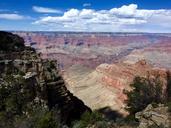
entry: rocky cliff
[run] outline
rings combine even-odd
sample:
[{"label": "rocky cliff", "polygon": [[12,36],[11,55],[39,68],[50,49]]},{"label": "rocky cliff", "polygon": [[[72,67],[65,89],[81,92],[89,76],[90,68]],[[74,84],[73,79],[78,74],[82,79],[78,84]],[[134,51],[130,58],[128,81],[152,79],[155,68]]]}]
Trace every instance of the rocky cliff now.
[{"label": "rocky cliff", "polygon": [[[56,108],[61,112],[62,122],[69,123],[74,120],[79,118],[85,111],[91,111],[88,107],[84,105],[84,103],[67,90],[66,85],[65,87],[65,82],[61,76],[57,67],[58,67],[56,61],[42,60],[33,48],[27,47],[24,46],[24,40],[18,36],[10,33],[4,32],[0,32],[0,83],[0,87],[9,87],[13,86],[13,81],[18,81],[21,85],[18,89],[18,93],[21,92],[22,94],[27,92],[30,96],[29,100],[29,104],[40,103],[38,104],[43,104],[44,107],[48,107],[49,109]],[[0,111],[2,110],[0,106]]]},{"label": "rocky cliff", "polygon": [[79,65],[71,67],[65,74],[65,78],[69,85],[68,84],[68,89],[85,102],[86,105],[93,109],[98,109],[108,107],[125,115],[127,114],[125,111],[125,106],[124,102],[127,97],[123,94],[124,90],[129,90],[131,89],[129,85],[131,84],[133,80],[136,76],[147,77],[152,77],[159,76],[162,82],[163,88],[165,88],[167,76],[166,71],[168,70],[160,68],[156,68],[151,65],[144,60],[142,60],[134,64],[121,63],[113,64],[102,64],[97,67],[95,71],[90,69],[84,68]]}]

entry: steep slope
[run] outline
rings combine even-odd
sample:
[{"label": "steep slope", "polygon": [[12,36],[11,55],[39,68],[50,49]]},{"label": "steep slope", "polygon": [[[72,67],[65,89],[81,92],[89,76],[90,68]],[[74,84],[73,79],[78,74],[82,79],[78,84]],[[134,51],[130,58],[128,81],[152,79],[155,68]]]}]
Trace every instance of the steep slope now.
[{"label": "steep slope", "polygon": [[[61,117],[62,117],[61,121],[65,123],[69,123],[74,120],[79,118],[85,111],[91,111],[88,107],[84,105],[84,103],[76,97],[71,94],[67,89],[65,85],[65,82],[61,76],[58,69],[55,61],[44,60],[40,58],[40,56],[36,53],[34,49],[24,46],[24,40],[18,36],[5,32],[0,32],[0,83],[0,87],[9,87],[13,86],[13,81],[17,81],[22,85],[18,87],[18,92],[28,93],[31,97],[28,99],[28,103],[33,105],[36,103],[42,104],[44,107],[48,107],[49,109],[56,108],[61,112]],[[2,110],[0,107],[0,111]],[[24,112],[27,113],[29,112]]]},{"label": "steep slope", "polygon": [[154,68],[150,65],[144,60],[142,60],[135,64],[118,63],[116,64],[101,64],[101,65],[97,67],[95,71],[90,70],[87,72],[81,71],[82,67],[79,66],[70,68],[65,74],[65,78],[69,85],[68,89],[74,94],[85,102],[86,105],[93,109],[99,109],[107,107],[120,112],[124,114],[127,114],[124,109],[125,106],[124,101],[126,97],[123,92],[124,89],[128,90],[130,89],[129,85],[132,81],[135,76],[142,76],[146,77],[148,76],[153,77],[159,75],[161,79],[163,82],[163,87],[165,87],[166,81],[166,71],[167,70],[163,69]]}]

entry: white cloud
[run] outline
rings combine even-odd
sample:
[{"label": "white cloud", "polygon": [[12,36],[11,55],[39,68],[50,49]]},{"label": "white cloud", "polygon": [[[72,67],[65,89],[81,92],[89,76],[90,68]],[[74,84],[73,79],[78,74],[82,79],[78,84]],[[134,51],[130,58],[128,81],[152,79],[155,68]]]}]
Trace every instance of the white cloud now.
[{"label": "white cloud", "polygon": [[79,16],[79,10],[75,9],[70,9],[70,10],[64,13],[64,17],[66,17],[70,18]]},{"label": "white cloud", "polygon": [[33,6],[32,8],[35,12],[42,13],[62,13],[62,11],[56,9],[43,7],[37,6]]},{"label": "white cloud", "polygon": [[14,14],[0,14],[0,19],[13,20],[20,20],[25,19],[25,17],[21,15],[13,13]]},{"label": "white cloud", "polygon": [[137,8],[138,6],[135,4],[131,4],[127,6],[125,5],[119,8],[114,8],[110,10],[111,13],[115,15],[119,15],[128,16],[132,16],[136,14]]},{"label": "white cloud", "polygon": [[[135,4],[131,4],[129,5],[125,5],[119,8],[114,8],[107,10],[102,10],[84,9],[80,10],[76,9],[71,9],[67,11],[61,16],[50,16],[42,17],[38,20],[33,23],[39,25],[45,24],[49,26],[53,27],[54,30],[62,29],[68,31],[68,30],[75,31],[127,31],[154,31],[154,32],[158,31],[163,30],[166,28],[170,28],[171,24],[171,10],[161,9],[156,10],[138,9],[138,6]],[[154,26],[150,28],[150,26]]]},{"label": "white cloud", "polygon": [[91,5],[91,3],[85,3],[84,2],[83,7],[90,7]]}]

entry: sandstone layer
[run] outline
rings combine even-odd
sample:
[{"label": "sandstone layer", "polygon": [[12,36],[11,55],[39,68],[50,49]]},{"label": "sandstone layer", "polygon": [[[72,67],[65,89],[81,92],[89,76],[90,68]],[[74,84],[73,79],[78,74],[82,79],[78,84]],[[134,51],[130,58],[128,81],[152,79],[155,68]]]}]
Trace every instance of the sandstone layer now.
[{"label": "sandstone layer", "polygon": [[163,87],[165,86],[166,82],[166,70],[164,69],[155,68],[144,60],[143,60],[133,64],[120,63],[114,64],[102,64],[95,69],[97,70],[92,70],[83,68],[79,65],[71,67],[65,74],[65,78],[68,84],[68,89],[75,95],[84,101],[86,105],[93,109],[99,109],[108,107],[112,109],[113,110],[121,112],[119,113],[127,114],[124,109],[125,105],[124,102],[126,99],[126,97],[123,92],[125,90],[130,90],[130,86],[129,86],[133,80],[135,76],[139,76],[146,77],[148,76],[153,77],[159,75],[161,79],[163,82]]}]

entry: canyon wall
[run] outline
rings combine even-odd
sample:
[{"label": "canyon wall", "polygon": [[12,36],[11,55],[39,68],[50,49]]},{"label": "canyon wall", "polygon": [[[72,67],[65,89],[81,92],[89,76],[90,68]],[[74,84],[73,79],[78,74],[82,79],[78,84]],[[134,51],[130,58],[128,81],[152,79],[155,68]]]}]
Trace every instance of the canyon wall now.
[{"label": "canyon wall", "polygon": [[[152,53],[153,54],[160,57],[162,51],[155,50],[155,53],[152,51],[155,46],[159,46],[163,49],[162,53],[165,53],[164,57],[167,57],[168,61],[169,61],[168,57],[170,56],[170,47],[171,37],[167,34],[158,34],[136,33],[91,33],[61,32],[13,32],[24,38],[26,44],[35,48],[37,52],[41,53],[42,57],[54,60],[58,60],[60,69],[66,69],[75,64],[78,64],[92,68],[94,68],[103,63],[111,63],[109,64],[115,63],[121,60],[128,55],[133,53],[137,50],[139,50],[151,47],[153,48],[149,49],[150,54],[145,54],[146,58],[150,58]],[[162,58],[157,57],[153,59],[149,59],[155,62],[154,63],[158,60],[162,60]],[[132,56],[125,59],[128,61],[136,60]],[[163,62],[163,65],[169,67],[167,66],[171,64],[168,62]],[[137,57],[136,61],[140,60],[144,57]],[[137,56],[140,54],[137,52]]]},{"label": "canyon wall", "polygon": [[158,68],[154,67],[146,62],[145,60],[142,60],[134,64],[119,63],[115,64],[102,64],[98,66],[95,70],[86,69],[81,67],[80,65],[76,65],[72,67],[65,73],[64,77],[69,85],[68,88],[73,94],[77,96],[84,101],[86,105],[91,107],[93,109],[105,108],[108,107],[114,111],[118,111],[126,116],[127,112],[125,110],[125,101],[127,97],[124,93],[124,90],[129,90],[131,89],[129,85],[131,84],[133,80],[136,76],[147,77],[154,77],[159,76],[162,82],[162,86],[165,87],[166,83],[167,76],[166,72],[168,71],[166,69]]},{"label": "canyon wall", "polygon": [[[4,32],[0,32],[0,87],[9,87],[13,88],[14,84],[10,82],[12,79],[12,82],[17,81],[21,84],[18,89],[18,93],[23,94],[21,95],[27,94],[31,96],[27,99],[24,99],[29,102],[24,106],[30,105],[33,107],[36,103],[46,108],[59,110],[61,114],[61,121],[68,124],[72,121],[80,118],[83,113],[90,110],[81,100],[76,97],[66,88],[66,84],[58,69],[56,65],[56,61],[50,61],[42,58],[37,54],[33,48],[27,47],[24,46],[24,40],[18,36],[10,33]],[[25,113],[30,113],[26,111]],[[5,99],[0,99],[3,100]]]},{"label": "canyon wall", "polygon": [[86,105],[93,109],[99,109],[103,108],[108,107],[115,111],[118,111],[126,116],[127,113],[124,108],[125,106],[124,101],[126,97],[123,92],[124,89],[128,90],[130,89],[129,85],[132,81],[135,76],[142,76],[146,77],[150,75],[153,77],[158,74],[162,78],[163,86],[165,85],[166,71],[171,68],[171,34],[158,34],[136,33],[80,33],[68,32],[70,33],[62,32],[17,32],[15,33],[23,37],[26,42],[26,45],[33,47],[38,51],[45,60],[46,58],[59,61],[58,67],[63,70],[64,70],[63,75],[67,83],[67,88],[76,96],[83,100]]}]

